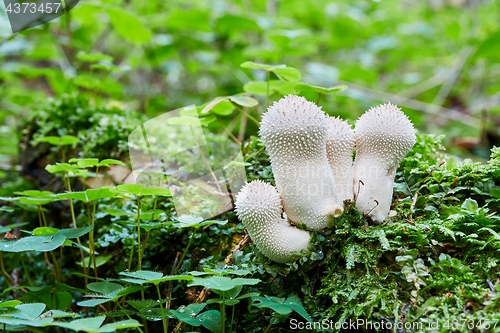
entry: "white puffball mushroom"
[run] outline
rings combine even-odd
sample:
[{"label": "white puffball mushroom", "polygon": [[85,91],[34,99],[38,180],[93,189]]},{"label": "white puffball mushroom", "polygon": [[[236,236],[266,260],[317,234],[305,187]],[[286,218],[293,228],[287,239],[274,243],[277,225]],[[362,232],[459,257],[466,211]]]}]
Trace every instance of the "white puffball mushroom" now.
[{"label": "white puffball mushroom", "polygon": [[291,226],[286,220],[281,217],[282,211],[281,199],[279,194],[273,186],[257,179],[245,185],[238,194],[235,204],[238,217],[244,224],[250,236],[254,243],[261,252],[271,260],[282,263],[292,261],[298,258],[300,252],[308,247],[310,236],[308,232]]},{"label": "white puffball mushroom", "polygon": [[321,230],[331,225],[333,217],[339,217],[343,211],[343,206],[336,196],[335,181],[326,156],[326,143],[328,127],[327,116],[318,106],[302,97],[290,95],[281,99],[270,106],[262,118],[260,133],[261,138],[264,143],[269,154],[277,189],[283,200],[283,208],[288,218],[296,224],[301,223],[313,230]]},{"label": "white puffball mushroom", "polygon": [[356,155],[354,165],[354,177],[353,188],[357,209],[370,217],[374,221],[379,223],[385,220],[389,213],[392,200],[395,172],[401,161],[412,148],[416,141],[415,132],[413,125],[406,115],[395,105],[388,103],[370,109],[357,120],[355,125]]},{"label": "white puffball mushroom", "polygon": [[328,161],[333,173],[334,177],[337,197],[340,202],[342,202],[348,199],[353,201],[353,152],[355,145],[355,139],[354,132],[351,126],[348,122],[343,120],[339,117],[328,117],[328,133],[326,147]]}]

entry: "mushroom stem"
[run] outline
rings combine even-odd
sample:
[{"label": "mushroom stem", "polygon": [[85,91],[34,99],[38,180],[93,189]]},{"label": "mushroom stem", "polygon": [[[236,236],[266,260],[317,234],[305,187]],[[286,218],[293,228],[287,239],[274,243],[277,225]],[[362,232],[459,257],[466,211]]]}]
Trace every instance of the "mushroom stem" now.
[{"label": "mushroom stem", "polygon": [[338,117],[328,117],[328,133],[326,147],[328,161],[334,177],[337,197],[340,202],[347,200],[353,200],[353,193],[352,189],[353,179],[353,153],[355,142],[354,132],[348,122]]},{"label": "mushroom stem", "polygon": [[415,131],[413,125],[404,113],[395,105],[388,103],[372,108],[363,114],[356,122],[355,128],[356,150],[356,156],[354,164],[354,174],[353,189],[356,201],[356,206],[359,211],[369,216],[374,221],[379,223],[385,220],[389,213],[392,200],[394,181],[396,170],[402,160],[415,144]]},{"label": "mushroom stem", "polygon": [[309,232],[295,228],[289,224],[286,220],[281,217],[282,211],[281,198],[276,189],[271,185],[259,180],[255,180],[245,185],[238,194],[235,204],[238,217],[244,224],[251,238],[257,247],[264,255],[270,259],[281,263],[293,261],[299,257],[301,252],[308,248],[310,237]]}]

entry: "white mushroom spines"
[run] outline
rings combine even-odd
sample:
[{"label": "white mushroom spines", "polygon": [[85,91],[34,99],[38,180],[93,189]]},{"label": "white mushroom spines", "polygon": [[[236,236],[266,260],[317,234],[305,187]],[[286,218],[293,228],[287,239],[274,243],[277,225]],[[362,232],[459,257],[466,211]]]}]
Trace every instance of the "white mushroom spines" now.
[{"label": "white mushroom spines", "polygon": [[392,199],[395,172],[401,161],[411,149],[416,141],[414,127],[405,114],[395,105],[388,103],[370,109],[357,120],[355,127],[356,149],[356,156],[354,166],[354,194],[356,198],[356,207],[363,213],[368,214],[375,222],[382,222],[388,215]]},{"label": "white mushroom spines", "polygon": [[352,200],[353,198],[353,190],[352,186],[353,182],[353,175],[352,171],[353,159],[353,152],[355,144],[355,138],[353,130],[347,121],[345,121],[338,117],[328,117],[328,133],[326,147],[327,157],[334,176],[335,183],[338,200],[342,202],[347,199]]},{"label": "white mushroom spines", "polygon": [[290,95],[281,99],[270,106],[262,118],[260,133],[262,140],[266,144],[266,148],[271,157],[271,161],[275,160],[277,162],[283,159],[287,160],[291,156],[303,159],[320,156],[324,151],[324,147],[320,143],[326,140],[326,136],[328,125],[326,121],[327,117],[321,109],[313,103],[306,100],[304,97]]},{"label": "white mushroom spines", "polygon": [[248,231],[252,240],[262,253],[271,259],[277,262],[288,262],[297,259],[297,253],[308,248],[310,237],[308,232],[294,227],[281,217],[282,209],[280,195],[273,186],[262,181],[256,180],[244,186],[238,194],[235,202],[237,215],[244,224]]},{"label": "white mushroom spines", "polygon": [[274,103],[263,116],[260,131],[261,137],[269,154],[277,188],[283,199],[284,210],[291,221],[305,224],[309,229],[320,230],[329,226],[332,217],[342,215],[343,208],[336,196],[335,187],[335,181],[326,156],[326,143],[328,127],[327,116],[318,106],[302,97],[289,95]]}]

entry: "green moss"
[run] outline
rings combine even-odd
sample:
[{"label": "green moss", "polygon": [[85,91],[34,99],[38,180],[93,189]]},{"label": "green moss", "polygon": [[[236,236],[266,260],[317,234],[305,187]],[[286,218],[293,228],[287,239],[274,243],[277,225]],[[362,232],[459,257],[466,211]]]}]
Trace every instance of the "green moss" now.
[{"label": "green moss", "polygon": [[[283,289],[280,294],[294,293],[300,289],[308,312],[317,322],[326,319],[336,322],[361,319],[379,322],[419,323],[423,325],[420,331],[428,331],[428,325],[438,323],[441,331],[449,331],[454,323],[462,324],[464,320],[477,321],[497,316],[498,302],[494,285],[499,273],[500,225],[497,213],[500,200],[500,156],[498,148],[494,148],[489,163],[481,164],[465,160],[460,163],[454,158],[444,155],[440,137],[418,134],[417,144],[404,160],[397,173],[393,205],[396,215],[380,225],[370,225],[366,219],[357,212],[353,204],[348,202],[343,215],[335,220],[335,227],[323,233],[313,233],[312,256],[299,259],[296,263],[286,266],[267,262],[262,275],[282,276]],[[259,140],[250,139],[245,152],[251,166],[248,170],[249,178],[257,178],[267,170],[268,159]],[[258,255],[253,260],[258,265],[262,258]],[[268,181],[273,175],[265,174]]]}]

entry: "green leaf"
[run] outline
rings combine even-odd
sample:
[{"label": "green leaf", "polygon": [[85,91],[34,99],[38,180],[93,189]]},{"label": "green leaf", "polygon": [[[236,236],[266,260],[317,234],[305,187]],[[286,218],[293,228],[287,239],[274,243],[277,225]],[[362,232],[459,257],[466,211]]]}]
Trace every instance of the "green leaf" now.
[{"label": "green leaf", "polygon": [[107,208],[103,210],[104,212],[109,214],[113,216],[136,216],[136,213],[127,211],[121,209],[111,208]]},{"label": "green leaf", "polygon": [[233,96],[230,96],[229,99],[234,103],[244,107],[254,107],[258,105],[259,103],[257,100],[251,97],[247,96],[242,96],[237,95]]},{"label": "green leaf", "polygon": [[292,87],[298,92],[307,91],[311,91],[319,93],[326,95],[334,94],[343,91],[347,89],[347,85],[341,85],[330,87],[323,87],[311,85],[303,83],[298,83],[300,84],[296,84]]},{"label": "green leaf", "polygon": [[284,298],[273,297],[269,296],[262,297],[258,296],[252,298],[254,302],[253,305],[259,308],[269,308],[281,315],[288,315],[294,310],[310,323],[312,320],[303,307],[298,296],[294,295],[285,300]]},{"label": "green leaf", "polygon": [[206,328],[212,332],[221,332],[221,319],[220,312],[216,310],[208,310],[198,315],[197,318],[205,328]]},{"label": "green leaf", "polygon": [[117,194],[112,187],[100,187],[102,188],[94,189],[86,189],[85,193],[89,202],[99,199],[107,199],[114,198],[118,195]]},{"label": "green leaf", "polygon": [[28,190],[27,190],[20,192],[14,192],[14,194],[21,195],[34,198],[52,198],[54,195],[54,193],[49,191]]},{"label": "green leaf", "polygon": [[63,235],[67,238],[69,239],[73,239],[78,238],[90,232],[93,228],[93,226],[86,226],[88,227],[76,228],[70,228],[62,229],[56,234],[59,235]]},{"label": "green leaf", "polygon": [[271,71],[275,73],[276,74],[281,78],[287,81],[300,81],[301,77],[301,75],[300,71],[295,68],[291,67],[286,67],[284,68],[276,68]]},{"label": "green leaf", "polygon": [[461,207],[467,211],[471,213],[476,213],[478,209],[478,204],[474,199],[468,198],[463,202],[463,203]]},{"label": "green leaf", "polygon": [[53,235],[57,233],[60,229],[56,228],[48,227],[37,227],[39,228],[35,228],[32,232],[33,236],[44,236]]},{"label": "green leaf", "polygon": [[99,52],[87,53],[83,51],[79,51],[76,56],[76,59],[79,61],[93,63],[101,61],[109,62],[113,62],[113,57]]},{"label": "green leaf", "polygon": [[122,37],[136,45],[144,44],[149,42],[152,36],[151,31],[145,27],[137,17],[137,16],[129,12],[119,8],[107,8],[106,10],[110,18],[112,24],[116,32]]},{"label": "green leaf", "polygon": [[94,307],[98,305],[103,304],[105,303],[114,300],[111,298],[102,298],[98,299],[94,299],[77,302],[78,307],[79,306],[86,307]]},{"label": "green leaf", "polygon": [[215,289],[213,291],[222,297],[223,297],[227,300],[236,299],[236,298],[239,294],[241,291],[243,287],[242,285],[239,285],[227,291],[222,291]]},{"label": "green leaf", "polygon": [[159,272],[141,270],[134,272],[121,272],[118,274],[126,276],[131,278],[121,278],[120,280],[136,284],[146,284],[144,283],[158,284],[162,282],[168,281],[185,280],[190,280],[194,278],[192,276],[184,275],[167,275],[163,276],[163,274]]},{"label": "green leaf", "polygon": [[248,61],[241,64],[240,67],[244,68],[253,69],[260,69],[268,71],[272,71],[277,68],[283,68],[287,66],[283,64],[275,65],[270,65],[257,63],[249,61]]},{"label": "green leaf", "polygon": [[110,190],[118,193],[123,193],[130,194],[138,196],[150,195],[171,196],[171,192],[168,188],[152,187],[154,186],[148,187],[143,186],[136,184],[125,184],[121,185],[117,185],[116,190]]},{"label": "green leaf", "polygon": [[157,300],[127,300],[127,303],[137,310],[140,311],[156,307],[160,304],[159,303]]},{"label": "green leaf", "polygon": [[207,304],[205,303],[193,303],[186,306],[182,306],[175,310],[171,310],[171,313],[179,320],[184,322],[189,325],[197,327],[201,326],[201,322],[197,319],[196,320],[196,315],[204,309]]},{"label": "green leaf", "polygon": [[99,316],[97,317],[79,319],[72,321],[68,323],[62,322],[54,322],[53,325],[54,326],[65,328],[77,331],[94,332],[98,332],[100,327],[106,318],[105,316]]},{"label": "green leaf", "polygon": [[[103,265],[109,261],[109,260],[114,257],[110,255],[108,256],[99,256],[95,257],[96,264],[95,267],[99,267]],[[84,262],[85,266],[90,268],[93,269],[94,267],[93,263],[91,263],[90,257],[85,257]],[[78,265],[82,267],[83,267],[81,261],[78,261],[77,264]]]},{"label": "green leaf", "polygon": [[490,233],[492,235],[493,235],[494,240],[500,241],[500,236],[497,232],[490,228],[483,227],[478,230],[478,232],[482,231],[486,231]]},{"label": "green leaf", "polygon": [[161,278],[164,275],[160,272],[142,270],[138,270],[140,271],[130,272],[120,272],[119,274],[137,279],[146,281],[149,280],[153,280]]},{"label": "green leaf", "polygon": [[202,125],[206,125],[211,123],[217,120],[217,118],[216,117],[212,115],[207,115],[209,116],[204,116],[200,117],[200,124]]},{"label": "green leaf", "polygon": [[79,167],[86,168],[94,167],[98,165],[99,161],[97,158],[87,158],[89,159],[81,158],[73,158],[69,160],[69,163],[76,163]]},{"label": "green leaf", "polygon": [[126,166],[126,164],[119,160],[113,159],[105,159],[100,162],[99,162],[98,166],[103,167],[103,166],[116,165]]},{"label": "green leaf", "polygon": [[13,317],[32,321],[39,317],[42,313],[46,306],[45,304],[41,303],[31,303],[29,304],[21,304],[16,306],[15,309],[16,311],[12,313],[8,313]]},{"label": "green leaf", "polygon": [[[4,206],[2,207],[0,207],[0,211],[3,211],[11,213],[12,212],[15,210],[14,207]],[[0,228],[0,232],[4,232],[2,231],[1,230],[1,226]]]},{"label": "green leaf", "polygon": [[18,319],[10,318],[0,318],[0,323],[7,325],[18,326],[42,327],[50,325],[53,321],[53,319],[49,317],[47,318],[46,318],[35,320]]},{"label": "green leaf", "polygon": [[50,173],[55,174],[53,173],[66,172],[74,171],[78,169],[78,166],[66,163],[56,163],[56,165],[47,165],[45,169]]},{"label": "green leaf", "polygon": [[131,319],[128,320],[124,320],[107,324],[101,327],[98,331],[99,332],[114,332],[118,329],[135,328],[143,326],[138,321]]},{"label": "green leaf", "polygon": [[89,283],[87,286],[88,289],[93,291],[96,292],[106,295],[110,294],[114,292],[116,293],[124,288],[123,286],[119,284],[106,281],[107,282],[97,282]]},{"label": "green leaf", "polygon": [[194,227],[197,228],[206,226],[214,224],[225,225],[229,221],[225,220],[211,220],[203,221],[203,218],[199,217],[194,217],[186,215],[180,215],[182,216],[178,217],[178,222],[174,223],[174,226],[180,228]]},{"label": "green leaf", "polygon": [[48,311],[41,315],[41,317],[50,317],[55,319],[60,318],[72,318],[76,316],[78,314],[71,312],[67,312],[59,310],[53,310],[55,309]]},{"label": "green leaf", "polygon": [[215,114],[222,116],[227,116],[232,114],[235,109],[235,106],[230,102],[226,100],[222,100],[224,101],[221,101],[215,105],[214,105],[210,111]]},{"label": "green leaf", "polygon": [[498,30],[487,37],[478,47],[474,55],[473,54],[473,58],[486,57],[497,55],[498,55],[498,46],[500,43],[500,30]]},{"label": "green leaf", "polygon": [[[257,95],[267,95],[267,82],[263,81],[251,81],[244,84],[243,89],[246,92],[250,94]],[[269,92],[272,93],[273,91],[270,86]]]},{"label": "green leaf", "polygon": [[22,303],[21,301],[17,300],[8,300],[10,301],[6,301],[0,302],[0,308],[11,308],[16,306]]},{"label": "green leaf", "polygon": [[55,197],[58,199],[72,199],[89,203],[90,202],[98,199],[111,198],[115,198],[118,194],[115,188],[107,187],[102,187],[97,189],[88,189],[83,192],[69,192],[57,194]]},{"label": "green leaf", "polygon": [[226,96],[224,97],[217,97],[213,99],[213,100],[203,107],[203,108],[200,113],[203,114],[205,114],[211,111],[215,106],[224,101],[227,101],[228,97]]},{"label": "green leaf", "polygon": [[0,232],[3,233],[9,231],[18,227],[20,227],[28,224],[28,222],[20,222],[22,223],[9,224],[11,225],[4,226],[0,226]]},{"label": "green leaf", "polygon": [[39,139],[38,141],[41,142],[46,142],[50,144],[59,146],[68,145],[76,145],[79,141],[78,137],[66,135],[61,137],[53,136],[47,136]]},{"label": "green leaf", "polygon": [[64,235],[57,233],[55,235],[49,236],[35,236],[25,237],[15,242],[8,242],[11,244],[1,243],[0,250],[7,252],[16,252],[35,251],[39,251],[44,252],[51,251],[59,247],[65,242],[66,238]]},{"label": "green leaf", "polygon": [[187,284],[190,286],[202,286],[208,289],[214,289],[222,291],[227,291],[232,289],[237,286],[248,285],[255,285],[262,281],[258,279],[242,278],[236,278],[232,279],[227,277],[216,276],[212,276],[207,278],[201,278],[195,277]]}]

